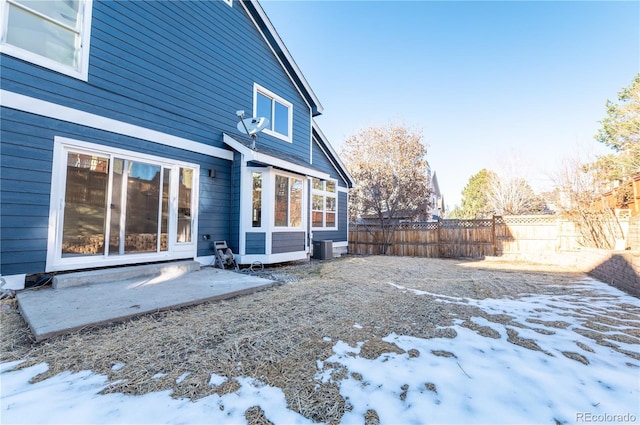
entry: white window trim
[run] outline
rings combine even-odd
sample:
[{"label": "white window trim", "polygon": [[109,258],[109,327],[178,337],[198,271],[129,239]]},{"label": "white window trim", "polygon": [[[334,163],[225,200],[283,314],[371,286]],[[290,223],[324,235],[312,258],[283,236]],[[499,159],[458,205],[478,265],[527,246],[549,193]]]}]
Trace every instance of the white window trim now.
[{"label": "white window trim", "polygon": [[233,6],[233,0],[223,0],[225,3],[231,7]]},{"label": "white window trim", "polygon": [[[188,256],[195,258],[197,254],[197,238],[199,194],[199,165],[136,152],[63,137],[55,136],[52,172],[52,183],[50,199],[46,271],[55,271],[68,270],[80,267],[89,267],[99,263],[100,266],[132,264],[144,261],[152,261],[176,259]],[[66,154],[69,150],[109,156],[117,156],[151,162],[168,167],[177,168],[181,167],[194,169],[192,201],[192,233],[190,242],[177,242],[171,236],[169,240],[169,250],[165,252],[144,253],[112,256],[94,256],[62,258],[59,248],[61,244],[62,232],[62,208],[65,196],[66,160]],[[172,177],[172,196],[177,195],[177,179]],[[177,225],[176,217],[170,217],[169,227],[174,230]],[[169,203],[177,205],[177,199],[171,199]],[[170,236],[176,233],[171,231]]]},{"label": "white window trim", "polygon": [[[320,179],[323,183],[323,190],[315,189],[313,187],[313,177],[310,180],[311,193],[310,198],[310,215],[311,229],[319,231],[328,230],[338,230],[338,223],[339,219],[338,210],[339,197],[338,194],[339,190],[338,181],[335,179],[330,179],[326,180]],[[314,211],[313,206],[313,195],[321,195],[324,199],[328,196],[335,198],[336,209],[334,213],[335,213],[335,226],[327,227],[326,224],[326,202],[323,202],[323,226],[319,227],[313,226],[313,218],[312,216]],[[331,181],[335,183],[336,191],[332,192],[326,191],[326,181]]]},{"label": "white window trim", "polygon": [[[266,204],[271,206],[272,214],[270,223],[272,232],[303,231],[306,229],[307,213],[307,193],[304,176],[297,175],[295,174],[282,172],[278,170],[277,172],[272,172],[269,178],[271,191],[268,198],[273,204]],[[275,225],[275,211],[276,177],[277,176],[285,177],[289,179],[289,183],[293,179],[299,180],[302,182],[301,189],[302,190],[301,197],[301,222],[300,226],[292,227],[294,226],[279,226]],[[290,200],[290,186],[287,194],[289,211],[288,219],[290,220],[291,205]]]},{"label": "white window trim", "polygon": [[254,83],[253,92],[253,116],[257,116],[257,96],[259,92],[272,100],[272,121],[273,121],[274,112],[273,101],[276,101],[282,104],[288,108],[288,134],[284,135],[273,130],[274,122],[269,123],[269,128],[264,128],[263,133],[267,134],[287,142],[292,143],[293,121],[293,104],[271,91],[256,83]]},{"label": "white window trim", "polygon": [[8,16],[8,11],[11,0],[0,0],[0,26],[2,29],[0,44],[0,52],[52,70],[84,81],[88,81],[88,77],[91,24],[92,20],[93,0],[86,0],[81,4],[82,10],[82,22],[80,32],[80,57],[78,69],[60,63],[56,61],[12,45],[5,42]]},{"label": "white window trim", "polygon": [[[271,191],[270,181],[271,167],[264,168],[254,167],[247,167],[247,173],[250,189],[244,192],[250,195],[247,203],[249,206],[250,216],[249,218],[247,232],[264,232],[269,227],[267,217],[271,220],[271,213],[269,215],[271,203],[269,199],[266,195]],[[261,174],[261,219],[260,217],[261,226],[257,227],[253,227],[253,173],[257,173]]]}]

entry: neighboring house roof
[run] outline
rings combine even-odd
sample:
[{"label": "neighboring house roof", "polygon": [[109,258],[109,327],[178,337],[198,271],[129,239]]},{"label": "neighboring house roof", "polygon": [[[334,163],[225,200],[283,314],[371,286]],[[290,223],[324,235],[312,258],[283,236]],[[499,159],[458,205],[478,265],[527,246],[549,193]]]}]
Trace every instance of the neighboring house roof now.
[{"label": "neighboring house roof", "polygon": [[266,14],[264,10],[257,0],[240,0],[239,2],[243,5],[266,40],[280,61],[283,67],[311,108],[312,116],[316,116],[322,114],[324,108],[315,94],[272,24]]},{"label": "neighboring house roof", "polygon": [[439,186],[437,177],[435,171],[431,180],[431,185],[435,196],[441,196],[441,194]]},{"label": "neighboring house roof", "polygon": [[348,171],[346,167],[333,147],[321,130],[315,120],[312,120],[312,130],[314,139],[327,156],[329,160],[333,162],[334,166],[344,179],[350,189],[356,185],[355,181]]}]

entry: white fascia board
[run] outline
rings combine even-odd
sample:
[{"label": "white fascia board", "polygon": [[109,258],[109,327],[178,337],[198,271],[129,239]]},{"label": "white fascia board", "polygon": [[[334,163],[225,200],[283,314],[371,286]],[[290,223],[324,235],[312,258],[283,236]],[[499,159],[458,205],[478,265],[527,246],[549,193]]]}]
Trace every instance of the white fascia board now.
[{"label": "white fascia board", "polygon": [[[262,7],[257,0],[250,0],[250,2],[254,7],[262,21],[282,52],[287,62],[290,64],[296,75],[299,79],[304,89],[315,104],[317,113],[318,115],[322,113],[324,109],[319,100],[311,88],[308,82],[299,68],[282,40]],[[261,34],[269,46],[270,44],[268,39],[262,32],[262,30],[255,20],[243,1],[240,1],[245,10],[252,20],[255,26]],[[301,91],[294,79],[289,75],[288,71],[282,62],[280,62],[282,66],[285,71],[298,90]],[[280,57],[273,48],[270,46],[273,53],[279,61],[280,61]],[[306,99],[306,97],[301,92],[300,94]],[[307,105],[312,109],[311,105]]]},{"label": "white fascia board", "polygon": [[223,141],[233,149],[241,153],[244,157],[243,162],[249,162],[253,161],[269,165],[299,174],[314,177],[325,180],[331,179],[330,175],[311,168],[296,164],[290,162],[280,158],[253,150],[241,143],[225,133],[223,133]]},{"label": "white fascia board", "polygon": [[233,152],[224,149],[154,130],[83,111],[35,98],[4,90],[0,90],[0,106],[6,107],[84,126],[145,140],[167,146],[199,153],[227,160],[233,160]]}]

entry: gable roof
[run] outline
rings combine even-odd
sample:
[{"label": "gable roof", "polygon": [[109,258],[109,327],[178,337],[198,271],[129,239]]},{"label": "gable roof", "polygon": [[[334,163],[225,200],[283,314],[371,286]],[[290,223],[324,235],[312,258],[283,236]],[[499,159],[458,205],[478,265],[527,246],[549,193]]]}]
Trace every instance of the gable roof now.
[{"label": "gable roof", "polygon": [[278,58],[283,67],[311,108],[312,116],[317,116],[322,114],[324,108],[315,94],[280,37],[262,7],[257,0],[236,0],[243,6],[254,22],[256,26]]},{"label": "gable roof", "polygon": [[435,195],[437,196],[441,196],[440,190],[437,177],[436,174],[436,172],[434,172],[431,181],[431,185]]}]

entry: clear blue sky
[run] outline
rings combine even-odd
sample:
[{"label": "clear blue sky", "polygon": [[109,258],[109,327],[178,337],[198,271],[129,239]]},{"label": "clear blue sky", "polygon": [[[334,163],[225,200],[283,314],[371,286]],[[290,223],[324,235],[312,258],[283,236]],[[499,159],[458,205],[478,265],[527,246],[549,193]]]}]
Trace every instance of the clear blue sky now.
[{"label": "clear blue sky", "polygon": [[288,1],[262,0],[261,4],[326,110],[316,120],[337,151],[348,137],[369,126],[399,123],[422,131],[428,150],[427,158],[436,173],[447,205],[451,208],[460,201],[460,193],[472,175],[484,168],[495,170],[514,163],[537,191],[550,189],[549,178],[559,167],[562,158],[575,155],[576,149],[605,153],[605,147],[592,139],[606,114],[605,100],[617,100],[617,92],[630,84],[635,74],[640,72],[640,1],[534,1],[470,2],[448,1]]}]

